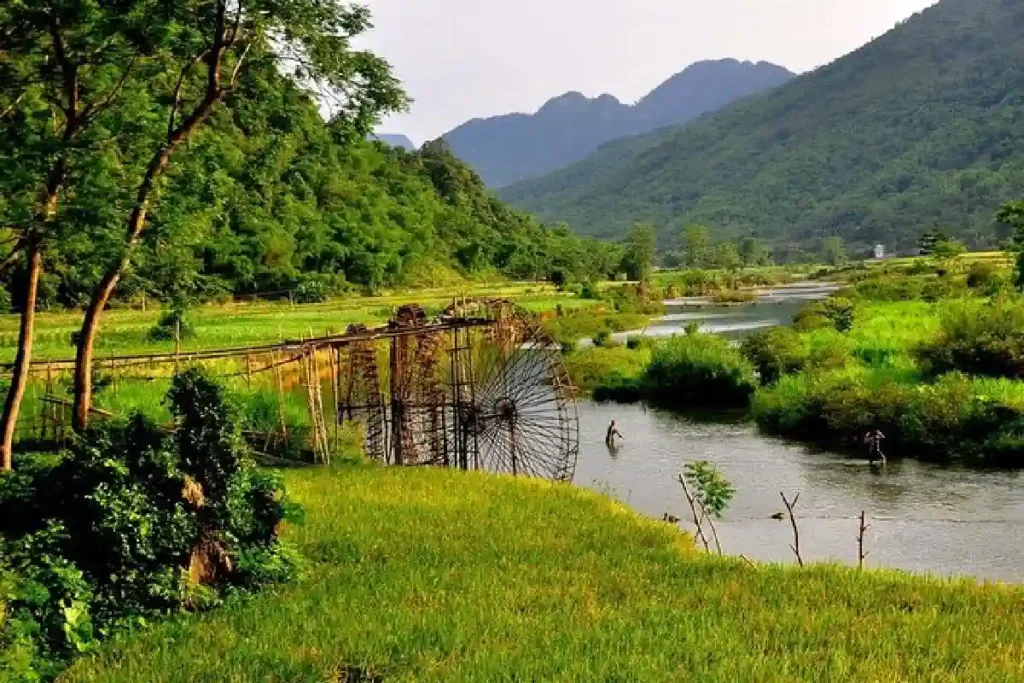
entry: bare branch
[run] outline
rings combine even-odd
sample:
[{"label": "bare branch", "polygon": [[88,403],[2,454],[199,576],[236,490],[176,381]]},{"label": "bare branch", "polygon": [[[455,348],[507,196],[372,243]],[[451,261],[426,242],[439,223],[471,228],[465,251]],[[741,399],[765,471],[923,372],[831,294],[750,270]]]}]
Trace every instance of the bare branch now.
[{"label": "bare branch", "polygon": [[233,88],[237,85],[239,74],[248,53],[253,43],[249,41],[239,57],[233,70],[230,82],[230,87]]},{"label": "bare branch", "polygon": [[696,501],[701,510],[705,519],[706,519],[711,530],[718,554],[722,555],[723,553],[716,527],[702,500],[698,497],[696,497]]},{"label": "bare branch", "polygon": [[227,47],[233,47],[236,43],[238,39],[243,13],[243,0],[238,0],[238,6],[230,36],[227,41]]},{"label": "bare branch", "polygon": [[6,108],[0,111],[0,119],[6,118],[20,103],[24,97],[26,93],[22,93]]},{"label": "bare branch", "polygon": [[800,567],[804,567],[804,562],[800,550],[799,533],[794,513],[794,510],[801,494],[797,493],[792,502],[789,501],[784,493],[780,492],[780,495],[787,509],[793,530],[794,534],[794,543],[790,546],[797,558]]},{"label": "bare branch", "polygon": [[710,545],[701,525],[701,515],[698,513],[695,500],[690,492],[684,476],[681,473],[678,478],[691,509],[698,538],[702,541],[706,551],[710,553]]},{"label": "bare branch", "polygon": [[860,517],[860,525],[858,537],[858,568],[863,570],[864,562],[869,553],[865,552],[864,547],[864,540],[866,531],[869,527],[866,523],[866,515],[865,511],[862,511]]}]

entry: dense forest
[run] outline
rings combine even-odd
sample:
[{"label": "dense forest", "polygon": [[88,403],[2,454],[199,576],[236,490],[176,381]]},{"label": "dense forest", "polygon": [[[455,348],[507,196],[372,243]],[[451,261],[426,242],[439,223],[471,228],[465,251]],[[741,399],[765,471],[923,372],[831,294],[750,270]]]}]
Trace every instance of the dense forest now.
[{"label": "dense forest", "polygon": [[[556,270],[579,279],[616,269],[615,247],[581,241],[562,227],[546,227],[527,214],[510,208],[491,195],[475,173],[450,153],[443,142],[428,143],[415,153],[354,135],[344,119],[325,121],[313,99],[270,66],[248,72],[229,101],[177,158],[151,211],[152,227],[115,294],[123,300],[142,296],[199,300],[225,295],[301,291],[311,296],[398,285],[444,284],[461,277],[491,272],[513,278],[546,279]],[[117,213],[128,214],[131,188],[120,185],[126,169],[112,167],[103,156],[84,163],[83,180],[61,210],[66,235],[48,250],[40,288],[40,304],[74,306],[87,302],[110,254],[104,245],[121,241]],[[4,155],[0,163],[8,167],[0,183],[26,183],[28,197],[46,174],[16,174],[17,155]],[[19,204],[0,204],[0,225],[17,225]],[[8,269],[5,284],[17,297],[24,267]],[[6,119],[11,129],[22,123],[24,114]]]},{"label": "dense forest", "polygon": [[675,238],[690,222],[711,225],[716,237],[757,236],[771,241],[777,250],[820,245],[825,236],[839,236],[856,249],[881,243],[893,250],[913,250],[922,231],[936,226],[978,248],[997,241],[991,218],[1000,204],[1019,195],[1024,180],[1024,72],[1020,69],[1024,40],[1024,6],[1018,0],[944,0],[861,49],[762,96],[752,98],[676,130],[669,130],[611,143],[585,161],[548,176],[504,189],[501,196],[546,218],[565,220],[584,233],[615,238],[640,219],[655,224],[665,242]]},{"label": "dense forest", "polygon": [[474,167],[490,187],[502,187],[517,181],[539,176],[585,158],[602,144],[615,139],[647,132],[663,127],[681,125],[707,112],[715,111],[742,98],[779,86],[792,78],[793,74],[783,67],[764,62],[755,63],[725,59],[697,62],[671,77],[634,104],[627,104],[608,94],[591,99],[578,92],[570,92],[551,99],[534,114],[511,114],[469,121],[443,136],[456,154]]}]

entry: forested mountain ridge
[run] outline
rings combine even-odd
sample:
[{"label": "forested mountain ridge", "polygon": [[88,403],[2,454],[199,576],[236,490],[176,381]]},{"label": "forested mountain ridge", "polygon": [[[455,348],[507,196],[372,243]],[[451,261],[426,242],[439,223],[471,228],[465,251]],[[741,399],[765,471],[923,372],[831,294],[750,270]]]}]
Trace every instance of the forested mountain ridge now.
[{"label": "forested mountain ridge", "polygon": [[382,133],[371,136],[372,139],[382,142],[391,146],[396,147],[410,151],[414,150],[418,147],[406,135],[398,134],[386,134]]},{"label": "forested mountain ridge", "polygon": [[522,179],[538,176],[584,158],[605,142],[671,125],[679,125],[744,97],[781,85],[794,76],[785,68],[764,62],[754,63],[725,59],[695,63],[666,81],[634,105],[626,104],[607,94],[591,99],[578,92],[569,92],[551,99],[534,114],[519,113],[469,121],[443,136],[458,156],[472,165],[491,187],[501,187]]},{"label": "forested mountain ridge", "polygon": [[766,94],[736,104],[678,130],[662,131],[609,144],[580,164],[502,190],[502,197],[547,219],[567,220],[579,231],[604,237],[619,237],[636,220],[652,221],[669,242],[689,223],[706,223],[722,238],[751,233],[784,245],[815,243],[825,235],[838,235],[857,245],[886,244],[892,249],[911,248],[922,230],[937,225],[977,246],[993,243],[992,215],[1001,202],[1019,196],[1024,180],[1024,6],[1017,0],[944,0],[857,51]]}]

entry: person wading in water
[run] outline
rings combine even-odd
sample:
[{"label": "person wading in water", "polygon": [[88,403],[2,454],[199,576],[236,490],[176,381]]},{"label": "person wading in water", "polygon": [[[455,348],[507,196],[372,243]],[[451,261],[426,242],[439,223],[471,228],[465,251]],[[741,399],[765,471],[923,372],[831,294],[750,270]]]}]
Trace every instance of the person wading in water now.
[{"label": "person wading in water", "polygon": [[882,442],[885,438],[884,434],[878,429],[874,429],[867,432],[864,438],[864,442],[868,449],[868,456],[869,462],[873,464],[877,461],[881,461],[883,465],[887,464],[887,460],[881,448]]},{"label": "person wading in water", "polygon": [[606,444],[610,447],[615,447],[615,438],[625,438],[617,428],[615,420],[612,420],[608,428],[606,435]]}]

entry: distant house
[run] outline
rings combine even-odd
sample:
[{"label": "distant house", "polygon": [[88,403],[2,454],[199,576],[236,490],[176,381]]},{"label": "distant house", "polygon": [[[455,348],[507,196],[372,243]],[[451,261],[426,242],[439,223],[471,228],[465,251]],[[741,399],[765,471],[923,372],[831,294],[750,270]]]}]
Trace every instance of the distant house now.
[{"label": "distant house", "polygon": [[879,244],[874,247],[874,258],[880,260],[885,258],[886,254],[885,249],[885,245]]}]

